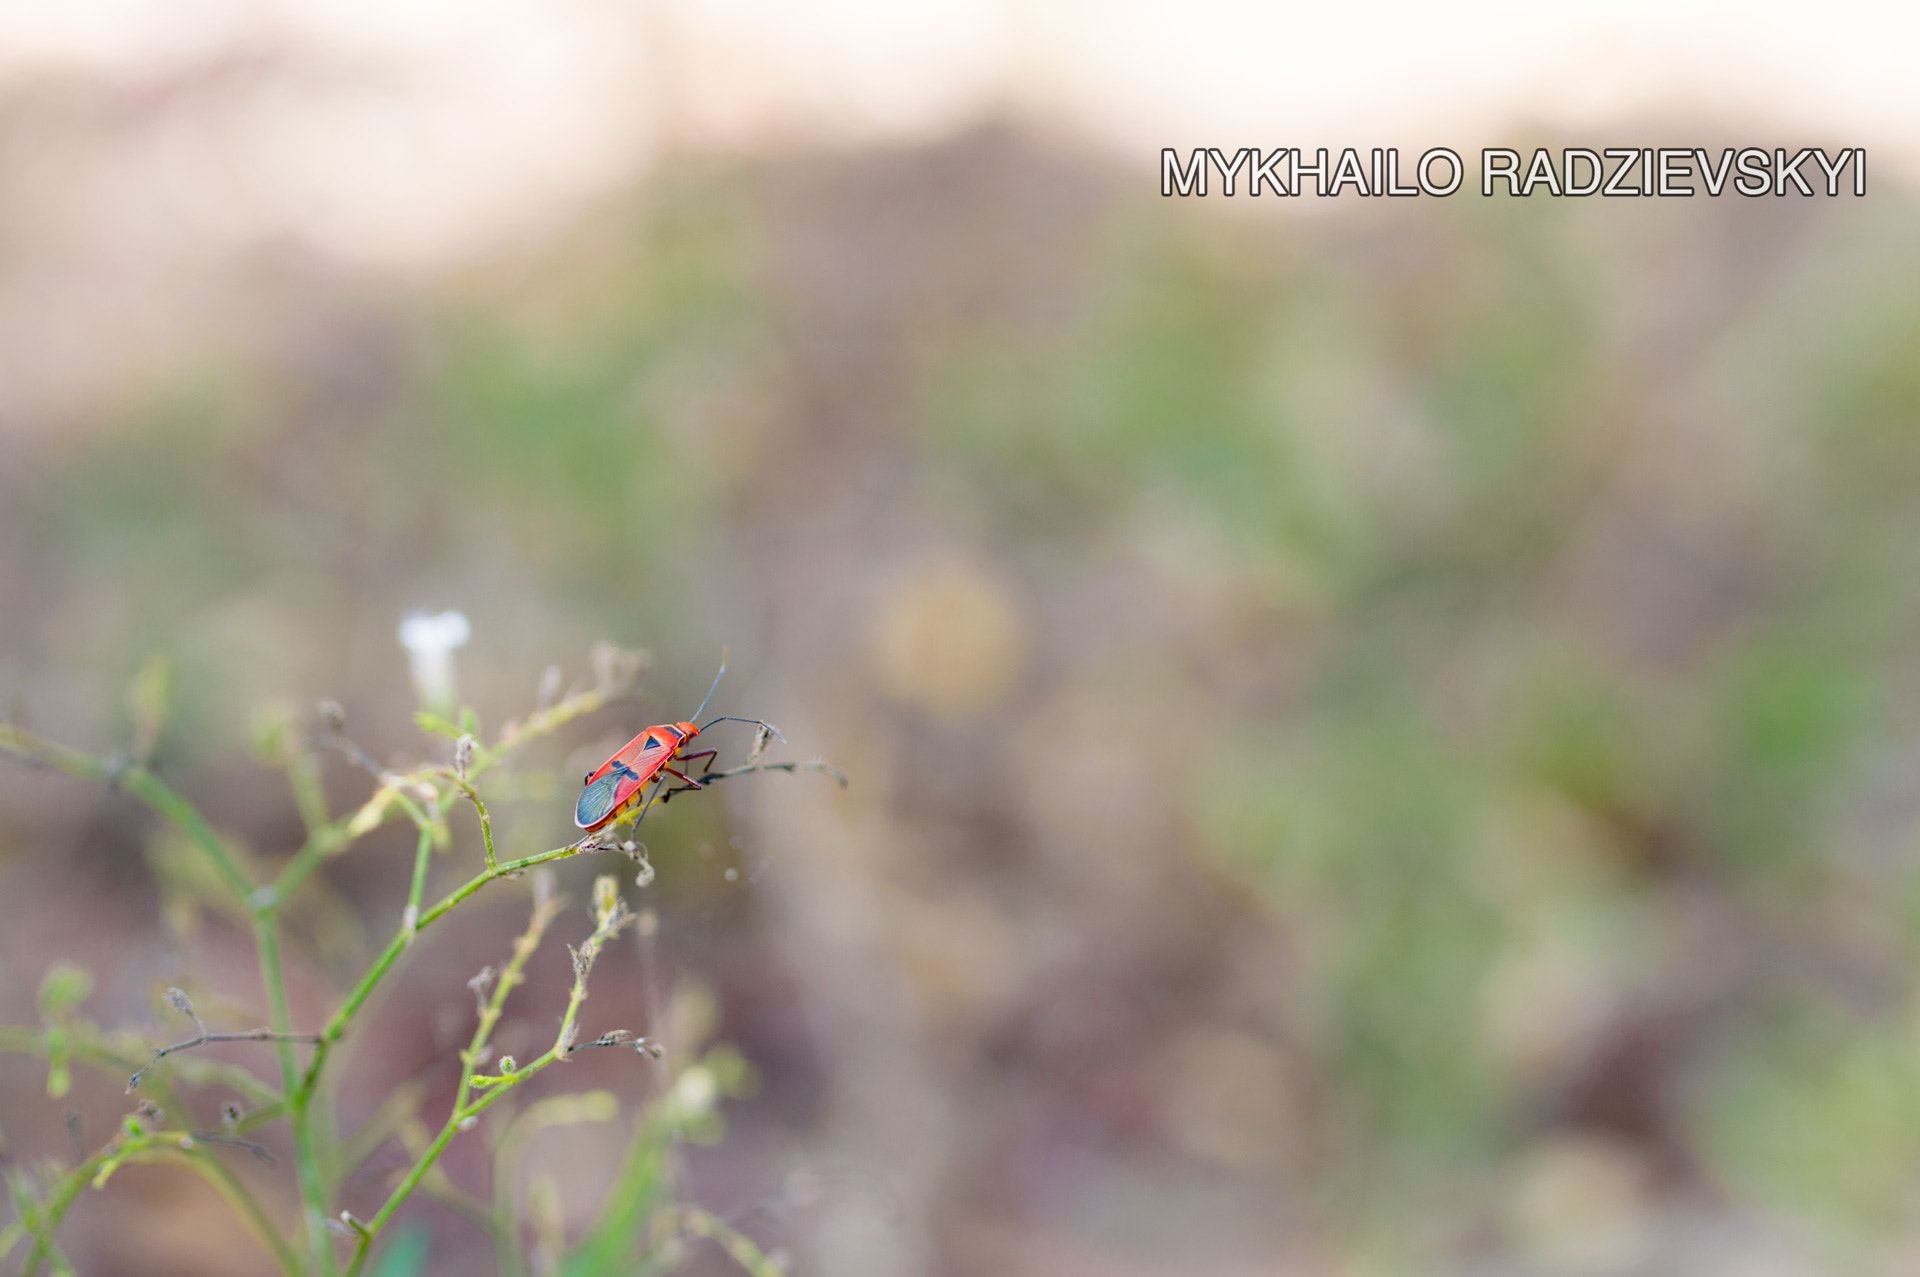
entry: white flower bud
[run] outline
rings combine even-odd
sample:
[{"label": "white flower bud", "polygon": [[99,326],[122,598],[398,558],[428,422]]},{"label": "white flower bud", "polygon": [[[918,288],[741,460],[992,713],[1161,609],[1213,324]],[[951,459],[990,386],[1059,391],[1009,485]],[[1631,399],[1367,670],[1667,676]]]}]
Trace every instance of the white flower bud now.
[{"label": "white flower bud", "polygon": [[443,714],[450,714],[458,703],[452,652],[467,643],[471,634],[470,622],[461,611],[448,611],[433,615],[411,613],[399,626],[399,640],[409,653],[411,675],[417,697],[424,708]]}]

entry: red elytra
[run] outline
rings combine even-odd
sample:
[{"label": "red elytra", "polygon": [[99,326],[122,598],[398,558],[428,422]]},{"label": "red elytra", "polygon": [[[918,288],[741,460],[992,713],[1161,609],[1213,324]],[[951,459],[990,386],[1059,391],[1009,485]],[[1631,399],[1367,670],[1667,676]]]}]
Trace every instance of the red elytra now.
[{"label": "red elytra", "polygon": [[[701,726],[692,721],[655,725],[643,730],[599,767],[584,778],[585,787],[576,804],[575,825],[591,834],[607,826],[638,804],[645,786],[663,773],[679,779],[687,788],[702,789],[702,783],[670,764],[708,759],[708,769],[718,750],[706,750],[688,754],[680,752],[704,730],[723,720],[753,723],[778,736],[778,732],[760,720],[720,716]],[[726,668],[724,660],[711,688],[693,717],[697,719],[710,700]]]}]

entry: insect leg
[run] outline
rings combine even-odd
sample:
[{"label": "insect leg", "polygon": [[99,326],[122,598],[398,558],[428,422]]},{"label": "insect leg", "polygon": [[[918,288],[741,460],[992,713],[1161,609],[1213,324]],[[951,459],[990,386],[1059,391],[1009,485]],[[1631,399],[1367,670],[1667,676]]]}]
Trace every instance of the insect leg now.
[{"label": "insect leg", "polygon": [[666,801],[660,797],[661,788],[667,783],[663,779],[654,785],[652,792],[645,799],[633,827],[637,829],[638,825],[643,821],[648,811],[657,799],[662,802]]},{"label": "insect leg", "polygon": [[[660,798],[663,805],[675,794],[704,789],[705,785],[698,780],[670,767],[661,769],[670,773],[687,783],[669,790]],[[707,762],[701,773],[703,779],[711,769],[717,750],[709,750],[681,756],[679,761],[689,762],[694,759],[705,758]]]}]

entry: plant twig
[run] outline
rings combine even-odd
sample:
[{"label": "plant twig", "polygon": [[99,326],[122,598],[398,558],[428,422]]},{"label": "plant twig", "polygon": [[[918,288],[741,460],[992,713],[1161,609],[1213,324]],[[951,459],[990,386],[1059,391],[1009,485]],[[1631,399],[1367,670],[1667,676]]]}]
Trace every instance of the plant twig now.
[{"label": "plant twig", "polygon": [[633,680],[646,668],[643,659],[625,680],[615,680],[604,685],[572,694],[550,708],[539,710],[519,722],[506,725],[494,746],[477,748],[468,771],[468,779],[473,780],[509,755],[532,741],[551,734],[566,724],[631,696]]},{"label": "plant twig", "polygon": [[495,850],[488,811],[476,791],[466,778],[449,770],[442,773],[462,791],[476,810],[483,834],[486,865],[490,871],[497,867]]},{"label": "plant twig", "polygon": [[[324,1184],[310,1118],[311,1088],[302,1085],[302,1077],[293,1049],[288,1001],[280,960],[278,936],[273,913],[264,910],[256,916],[255,936],[267,987],[280,1064],[288,1114],[295,1147],[297,1175],[301,1193],[305,1233],[315,1270],[324,1277],[331,1277],[336,1263],[325,1224],[327,1214]],[[323,1057],[325,1039],[316,1040],[310,1068],[316,1068]]]},{"label": "plant twig", "polygon": [[208,1044],[228,1042],[287,1042],[317,1045],[320,1041],[319,1035],[310,1034],[280,1034],[264,1027],[248,1031],[231,1033],[213,1033],[203,1032],[191,1039],[162,1048],[155,1049],[147,1063],[130,1077],[126,1089],[129,1094],[137,1089],[144,1075],[162,1059],[177,1052]]},{"label": "plant twig", "polygon": [[33,762],[50,766],[76,778],[106,783],[135,794],[182,830],[207,861],[221,881],[243,903],[250,897],[254,884],[199,811],[140,764],[107,761],[77,750],[45,741],[17,726],[0,722],[0,748]]},{"label": "plant twig", "polygon": [[[342,1003],[321,1033],[322,1041],[298,1090],[309,1092],[316,1082],[327,1052],[345,1033],[348,1024],[406,947],[406,934],[402,932],[394,937]],[[529,869],[590,850],[602,849],[597,840],[590,836],[574,843],[497,865],[475,876],[422,913],[414,930],[422,930],[489,883],[502,878],[513,877]]]},{"label": "plant twig", "polygon": [[252,1041],[287,1041],[318,1044],[318,1035],[281,1034],[265,1028],[233,1033],[212,1033],[197,1014],[186,994],[178,988],[168,988],[166,995],[167,1004],[193,1019],[199,1032],[194,1038],[154,1050],[149,1060],[131,1076],[126,1088],[128,1094],[137,1089],[143,1075],[162,1059],[175,1053],[210,1043]]},{"label": "plant twig", "polygon": [[[268,1217],[256,1198],[220,1159],[211,1153],[183,1147],[180,1155],[186,1165],[210,1184],[233,1207],[256,1237],[271,1253],[277,1266],[286,1277],[300,1277],[304,1269],[297,1256],[285,1241],[282,1229]],[[240,1143],[252,1151],[265,1152],[256,1146],[200,1133],[193,1138],[200,1143]]]},{"label": "plant twig", "polygon": [[533,916],[488,1000],[467,1051],[462,1053],[464,1077],[451,1112],[436,1138],[418,1158],[376,1214],[365,1223],[345,1277],[357,1277],[378,1234],[432,1168],[456,1132],[471,1128],[479,1115],[520,1083],[565,1057],[573,1045],[579,1008],[586,997],[587,977],[602,947],[636,918],[619,897],[616,880],[606,875],[595,882],[593,902],[597,928],[578,949],[573,950],[575,979],[555,1042],[545,1053],[522,1067],[509,1057],[501,1057],[498,1075],[482,1075],[471,1072],[481,1061],[486,1042],[504,1004],[506,991],[519,981],[519,971],[533,952],[558,906],[548,897],[537,896]]},{"label": "plant twig", "polygon": [[433,841],[433,829],[424,824],[419,831],[413,871],[409,889],[408,900],[402,915],[401,931],[409,945],[416,933],[420,907],[424,891],[425,880],[428,872]]},{"label": "plant twig", "polygon": [[[835,766],[818,759],[804,762],[794,761],[775,763],[752,763],[729,769],[702,774],[697,777],[703,787],[708,783],[757,772],[781,771],[792,774],[802,770],[820,772],[830,775],[842,789],[847,788],[848,782],[843,772]],[[689,792],[689,787],[679,787],[667,792],[659,801],[663,804],[675,794]]]},{"label": "plant twig", "polygon": [[[554,703],[543,691],[540,708],[484,748],[471,713],[461,715],[459,728],[429,722],[428,730],[458,733],[452,764],[399,771],[384,768],[332,729],[280,754],[307,835],[300,849],[272,875],[226,845],[200,812],[135,758],[93,756],[0,722],[0,752],[132,793],[178,828],[253,930],[271,1026],[242,1032],[211,1032],[176,989],[168,1001],[195,1022],[196,1036],[161,1047],[106,1041],[92,1024],[64,1017],[40,1031],[0,1029],[0,1051],[26,1051],[104,1069],[133,1069],[128,1090],[145,1085],[160,1103],[128,1119],[114,1139],[53,1184],[43,1201],[20,1177],[13,1177],[19,1218],[0,1230],[0,1253],[30,1241],[23,1272],[73,1270],[53,1238],[85,1185],[103,1185],[118,1166],[130,1161],[180,1161],[220,1191],[289,1277],[332,1277],[337,1270],[328,1200],[352,1164],[319,1133],[331,1125],[320,1085],[330,1051],[419,931],[494,881],[588,851],[624,849],[620,839],[601,834],[509,862],[499,860],[487,806],[473,781],[524,745],[628,695],[645,658],[608,648],[596,652],[598,684]],[[595,883],[595,930],[573,954],[575,978],[553,1045],[523,1066],[502,1056],[496,1074],[480,1074],[507,999],[560,908],[549,883],[539,883],[530,924],[492,984],[476,987],[478,1023],[461,1060],[462,1076],[454,1104],[438,1134],[407,1139],[414,1161],[373,1217],[364,1223],[343,1212],[340,1226],[356,1240],[346,1272],[359,1275],[380,1232],[415,1190],[447,1196],[463,1209],[484,1211],[484,1205],[447,1182],[438,1161],[453,1137],[521,1083],[580,1050],[624,1046],[658,1057],[660,1048],[622,1029],[580,1044],[578,1024],[590,971],[603,947],[633,920],[610,877]],[[399,813],[420,831],[403,923],[317,1034],[294,1034],[281,952],[282,912],[307,878]],[[291,1128],[300,1203],[300,1237],[277,1226],[217,1153],[224,1146],[269,1156],[243,1132],[284,1117]],[[430,906],[423,907],[431,850],[450,837],[444,808],[456,790],[474,807],[482,832],[485,869]],[[375,776],[377,787],[359,807],[335,819],[327,807],[317,748],[339,750]],[[219,1132],[196,1132],[175,1088],[177,1082],[229,1085],[253,1101],[247,1112],[232,1104]],[[278,1091],[242,1067],[183,1055],[202,1045],[242,1041],[273,1043],[281,1069]],[[761,759],[770,731],[764,727],[744,766],[701,776],[701,783],[759,771],[820,770],[846,785],[843,774],[823,762],[766,764]],[[364,1156],[390,1126],[371,1124],[350,1147]],[[597,1092],[588,1109],[613,1108],[611,1097]],[[303,1069],[294,1048],[302,1042],[313,1047]],[[149,1075],[167,1057],[178,1057],[169,1070]],[[152,1129],[164,1120],[179,1129]]]},{"label": "plant twig", "polygon": [[[76,1169],[56,1191],[54,1196],[43,1203],[36,1202],[28,1188],[26,1177],[17,1171],[7,1175],[9,1189],[18,1217],[17,1222],[25,1236],[30,1236],[34,1243],[22,1265],[21,1273],[26,1277],[36,1271],[43,1260],[51,1264],[57,1274],[74,1277],[71,1263],[53,1240],[58,1224],[73,1196],[77,1196],[78,1185],[85,1182]],[[72,1193],[62,1202],[62,1192],[70,1182],[75,1184]]]},{"label": "plant twig", "polygon": [[[218,1061],[182,1059],[173,1066],[178,1076],[199,1086],[223,1085],[239,1091],[262,1108],[248,1115],[250,1120],[266,1112],[277,1112],[281,1094],[243,1067]],[[123,1077],[130,1068],[140,1067],[140,1056],[133,1051],[114,1048],[101,1038],[93,1025],[79,1020],[65,1026],[67,1055],[73,1060],[105,1073]],[[0,1052],[17,1052],[44,1056],[48,1053],[47,1030],[0,1025]]]},{"label": "plant twig", "polygon": [[698,1208],[681,1208],[674,1211],[675,1224],[678,1230],[714,1243],[751,1277],[785,1277],[783,1270],[752,1239],[728,1222],[705,1210]]}]

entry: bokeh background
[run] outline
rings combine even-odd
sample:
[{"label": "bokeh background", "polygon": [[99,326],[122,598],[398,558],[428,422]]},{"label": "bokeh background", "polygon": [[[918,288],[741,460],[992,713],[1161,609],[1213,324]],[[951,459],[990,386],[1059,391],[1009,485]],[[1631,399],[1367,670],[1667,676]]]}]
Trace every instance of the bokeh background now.
[{"label": "bokeh background", "polygon": [[[1798,7],[1244,13],[1232,6],[754,5],[110,5],[8,16],[0,91],[0,703],[15,722],[102,752],[127,740],[126,684],[157,653],[178,672],[160,770],[256,855],[287,855],[302,837],[285,785],[248,753],[251,724],[332,697],[375,757],[425,757],[395,625],[413,608],[467,612],[460,687],[489,728],[526,712],[548,665],[584,684],[596,639],[651,651],[642,697],[555,740],[496,804],[507,845],[523,854],[567,839],[573,778],[644,724],[688,714],[729,646],[717,711],[765,717],[849,774],[745,779],[649,818],[658,940],[608,956],[588,1008],[608,1022],[653,1022],[676,990],[705,989],[761,1080],[719,1146],[689,1153],[688,1192],[813,1274],[1155,1274],[1904,1274],[1920,1260],[1920,221],[1907,184],[1920,132],[1905,19]],[[55,958],[96,970],[95,1018],[165,1034],[153,991],[182,982],[234,1026],[265,1019],[246,937],[165,889],[166,833],[129,798],[0,764],[0,1012],[20,1023]],[[1865,200],[1167,201],[1157,195],[1162,145],[1668,145],[1869,146]],[[399,1087],[444,1107],[472,1004],[463,983],[520,928],[525,892],[505,885],[422,941],[341,1064],[347,1124]],[[131,1168],[79,1207],[65,1239],[85,1273],[248,1274],[266,1261],[212,1197],[170,1170]],[[412,841],[391,829],[337,864],[303,916],[295,1018],[309,1018],[398,917]],[[128,1102],[104,1081],[47,1101],[41,1064],[0,1058],[0,1158],[57,1157],[104,1136]],[[619,1134],[575,1130],[536,1151],[578,1223],[620,1152]],[[436,1273],[491,1272],[484,1234],[425,1202]],[[544,1033],[568,983],[558,951],[541,960],[501,1046]],[[569,1066],[639,1102],[656,1080],[626,1056]],[[392,1145],[347,1187],[366,1214],[405,1155]],[[367,781],[343,762],[327,773],[336,804],[359,801]],[[466,825],[439,874],[465,878],[479,853]],[[448,1173],[484,1190],[485,1159],[454,1146]]]}]

